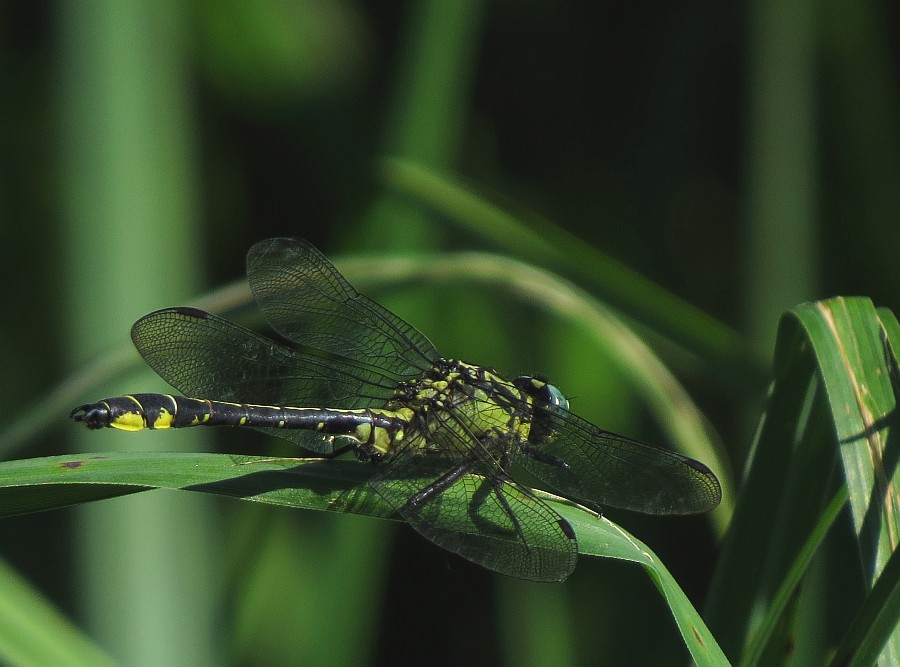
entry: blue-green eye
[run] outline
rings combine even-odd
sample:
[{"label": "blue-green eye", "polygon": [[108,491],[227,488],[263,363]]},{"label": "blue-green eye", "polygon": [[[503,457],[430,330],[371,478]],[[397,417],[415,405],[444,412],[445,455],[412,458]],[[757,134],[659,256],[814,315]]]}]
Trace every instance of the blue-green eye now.
[{"label": "blue-green eye", "polygon": [[548,401],[551,405],[560,407],[564,410],[568,411],[569,407],[569,403],[567,399],[558,388],[550,384],[546,384],[545,386],[548,396]]},{"label": "blue-green eye", "polygon": [[561,408],[567,412],[569,408],[569,402],[559,389],[553,385],[549,384],[542,380],[531,376],[520,376],[513,379],[513,384],[518,388],[542,402],[550,406]]}]

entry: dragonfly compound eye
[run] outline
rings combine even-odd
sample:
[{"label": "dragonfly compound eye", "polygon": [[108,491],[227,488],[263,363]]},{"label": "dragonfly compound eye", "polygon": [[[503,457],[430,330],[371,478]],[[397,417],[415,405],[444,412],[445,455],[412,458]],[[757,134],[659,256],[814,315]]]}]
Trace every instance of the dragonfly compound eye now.
[{"label": "dragonfly compound eye", "polygon": [[545,387],[548,397],[548,403],[556,407],[560,407],[564,410],[568,411],[569,407],[569,402],[563,393],[555,386],[550,384],[546,384]]},{"label": "dragonfly compound eye", "polygon": [[520,376],[513,379],[513,383],[516,387],[532,397],[542,404],[554,408],[559,407],[566,411],[569,409],[569,403],[565,396],[557,387],[546,382],[538,378],[530,376]]}]

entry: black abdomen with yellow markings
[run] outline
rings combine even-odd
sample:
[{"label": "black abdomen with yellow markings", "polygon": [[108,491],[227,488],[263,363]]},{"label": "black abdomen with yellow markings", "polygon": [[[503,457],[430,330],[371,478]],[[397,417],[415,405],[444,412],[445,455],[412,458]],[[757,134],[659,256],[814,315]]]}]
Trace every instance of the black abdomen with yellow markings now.
[{"label": "black abdomen with yellow markings", "polygon": [[492,369],[442,358],[424,335],[396,315],[357,292],[322,254],[303,240],[273,239],[254,244],[247,257],[248,279],[256,299],[272,328],[299,347],[286,346],[211,314],[191,308],[165,309],[140,318],[132,328],[132,339],[147,363],[178,390],[191,397],[135,393],[77,407],[71,416],[93,428],[111,427],[129,431],[219,425],[254,427],[325,455],[351,450],[361,459],[382,465],[367,483],[404,519],[429,540],[491,570],[526,579],[560,582],[572,572],[577,556],[576,536],[567,522],[533,492],[509,477],[514,463],[559,492],[594,507],[608,505],[655,514],[682,514],[708,511],[717,505],[722,495],[715,474],[698,461],[605,431],[571,413],[562,392],[542,380],[526,376],[508,380]]},{"label": "black abdomen with yellow markings", "polygon": [[407,412],[366,409],[356,410],[345,410],[242,404],[161,394],[144,393],[104,399],[96,403],[83,405],[73,410],[71,417],[93,429],[109,427],[127,431],[150,429],[182,428],[196,426],[246,426],[260,428],[284,428],[313,430],[327,437],[345,437],[353,440],[356,445],[376,455],[390,450],[398,436],[402,437],[409,416]]}]

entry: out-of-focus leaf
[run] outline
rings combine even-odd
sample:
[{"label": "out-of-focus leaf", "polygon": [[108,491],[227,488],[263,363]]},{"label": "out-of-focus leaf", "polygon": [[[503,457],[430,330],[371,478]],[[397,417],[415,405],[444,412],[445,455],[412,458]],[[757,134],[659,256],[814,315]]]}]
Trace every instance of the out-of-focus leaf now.
[{"label": "out-of-focus leaf", "polygon": [[24,667],[43,667],[49,665],[61,667],[108,667],[116,664],[104,651],[83,634],[36,590],[15,571],[0,560],[0,664]]}]

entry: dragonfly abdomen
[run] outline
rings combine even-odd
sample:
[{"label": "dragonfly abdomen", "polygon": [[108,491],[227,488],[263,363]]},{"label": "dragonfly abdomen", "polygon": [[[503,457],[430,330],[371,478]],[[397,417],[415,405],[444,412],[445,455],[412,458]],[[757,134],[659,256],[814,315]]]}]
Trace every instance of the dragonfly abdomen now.
[{"label": "dragonfly abdomen", "polygon": [[246,426],[260,428],[281,428],[315,430],[327,436],[347,437],[366,447],[370,454],[387,454],[396,441],[403,439],[412,416],[410,409],[390,410],[377,408],[350,410],[244,404],[161,394],[147,393],[107,398],[92,404],[86,404],[75,408],[69,416],[93,429],[109,427],[127,431],[205,426]]},{"label": "dragonfly abdomen", "polygon": [[160,394],[134,394],[104,399],[95,403],[80,406],[71,413],[73,419],[84,422],[89,428],[96,429],[107,427],[128,431],[152,429],[181,428],[200,425],[228,425],[279,426],[284,424],[283,409],[277,406],[253,406],[200,399]]}]

